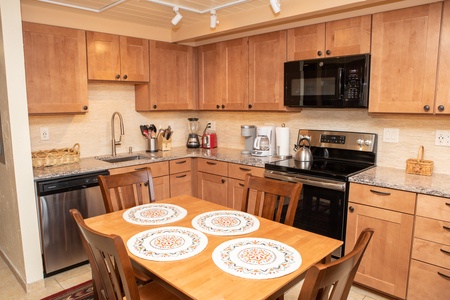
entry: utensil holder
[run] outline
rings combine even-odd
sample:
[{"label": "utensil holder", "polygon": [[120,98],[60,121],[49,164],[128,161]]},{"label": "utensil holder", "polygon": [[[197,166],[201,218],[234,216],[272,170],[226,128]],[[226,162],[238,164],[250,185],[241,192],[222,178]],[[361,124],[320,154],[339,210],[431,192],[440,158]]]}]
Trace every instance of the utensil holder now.
[{"label": "utensil holder", "polygon": [[409,174],[421,175],[430,176],[432,175],[434,164],[434,162],[429,160],[423,160],[424,152],[424,147],[420,146],[418,150],[418,155],[417,159],[407,159],[406,164],[406,173]]},{"label": "utensil holder", "polygon": [[157,139],[153,138],[149,138],[151,139],[148,139],[148,150],[147,148],[146,152],[157,152],[158,150],[158,146]]},{"label": "utensil holder", "polygon": [[170,151],[171,149],[171,144],[172,140],[171,138],[168,140],[161,136],[160,136],[157,138],[158,150],[163,151]]}]

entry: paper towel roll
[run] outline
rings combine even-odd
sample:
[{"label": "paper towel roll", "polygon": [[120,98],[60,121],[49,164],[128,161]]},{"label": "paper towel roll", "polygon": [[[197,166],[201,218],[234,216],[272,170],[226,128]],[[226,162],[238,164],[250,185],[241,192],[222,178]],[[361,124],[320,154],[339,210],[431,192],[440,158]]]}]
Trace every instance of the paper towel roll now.
[{"label": "paper towel roll", "polygon": [[289,154],[289,128],[287,127],[276,127],[276,154],[279,156],[288,156]]}]

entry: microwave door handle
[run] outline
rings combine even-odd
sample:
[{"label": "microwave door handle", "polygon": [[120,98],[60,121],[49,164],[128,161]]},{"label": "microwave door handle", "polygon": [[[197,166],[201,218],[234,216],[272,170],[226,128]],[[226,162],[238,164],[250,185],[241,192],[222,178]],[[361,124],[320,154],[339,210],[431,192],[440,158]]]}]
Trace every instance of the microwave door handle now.
[{"label": "microwave door handle", "polygon": [[343,68],[338,68],[338,87],[339,99],[342,100],[343,100],[344,96],[344,88],[345,82],[344,84],[345,76],[345,69]]}]

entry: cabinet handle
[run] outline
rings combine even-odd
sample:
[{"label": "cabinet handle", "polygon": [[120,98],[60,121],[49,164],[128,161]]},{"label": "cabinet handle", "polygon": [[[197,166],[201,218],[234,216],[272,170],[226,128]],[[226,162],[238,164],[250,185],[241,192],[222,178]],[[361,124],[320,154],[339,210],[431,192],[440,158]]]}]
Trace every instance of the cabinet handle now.
[{"label": "cabinet handle", "polygon": [[445,250],[441,248],[440,251],[448,255],[450,255],[450,251]]},{"label": "cabinet handle", "polygon": [[116,74],[115,77],[115,79],[120,79],[120,74]]},{"label": "cabinet handle", "polygon": [[438,271],[437,274],[447,279],[450,279],[450,276],[448,275],[446,275]]},{"label": "cabinet handle", "polygon": [[322,56],[322,51],[318,51],[317,54],[318,56]]},{"label": "cabinet handle", "polygon": [[450,203],[448,202],[446,202],[445,205],[450,206]]},{"label": "cabinet handle", "polygon": [[241,170],[247,172],[251,171],[251,169],[240,167],[238,168]]},{"label": "cabinet handle", "polygon": [[216,163],[207,161],[206,163],[210,165],[216,165]]},{"label": "cabinet handle", "polygon": [[424,111],[428,112],[430,110],[430,106],[428,105],[426,105],[423,107]]},{"label": "cabinet handle", "polygon": [[181,164],[186,163],[186,160],[181,161],[175,162],[175,164]]},{"label": "cabinet handle", "polygon": [[222,107],[223,110],[225,107],[226,106],[222,104],[221,108]]},{"label": "cabinet handle", "polygon": [[354,212],[354,207],[350,206],[349,209],[350,212]]},{"label": "cabinet handle", "polygon": [[221,181],[222,185],[223,184],[225,183],[225,179],[222,178]]},{"label": "cabinet handle", "polygon": [[123,77],[124,80],[125,78],[125,80],[129,77],[125,74]]},{"label": "cabinet handle", "polygon": [[182,178],[188,176],[185,174],[181,175],[175,177],[177,178]]},{"label": "cabinet handle", "polygon": [[330,50],[326,50],[326,54],[329,55],[331,54],[331,51]]},{"label": "cabinet handle", "polygon": [[388,196],[392,193],[387,192],[383,192],[375,190],[370,189],[370,193],[371,191],[372,193],[384,196]]},{"label": "cabinet handle", "polygon": [[157,107],[157,105],[153,105],[153,109],[156,109]]},{"label": "cabinet handle", "polygon": [[249,104],[248,107],[250,110],[252,108],[252,104]]},{"label": "cabinet handle", "polygon": [[442,112],[446,109],[445,108],[443,105],[439,105],[438,107],[438,111],[441,112]]},{"label": "cabinet handle", "polygon": [[216,105],[216,108],[219,109],[220,107],[220,105]]},{"label": "cabinet handle", "polygon": [[84,105],[86,106],[83,106],[83,110],[86,110],[84,111],[88,110],[88,106]]},{"label": "cabinet handle", "polygon": [[240,186],[244,187],[244,184],[243,183],[239,183],[239,187]]},{"label": "cabinet handle", "polygon": [[443,228],[444,229],[450,231],[450,227],[444,225]]}]

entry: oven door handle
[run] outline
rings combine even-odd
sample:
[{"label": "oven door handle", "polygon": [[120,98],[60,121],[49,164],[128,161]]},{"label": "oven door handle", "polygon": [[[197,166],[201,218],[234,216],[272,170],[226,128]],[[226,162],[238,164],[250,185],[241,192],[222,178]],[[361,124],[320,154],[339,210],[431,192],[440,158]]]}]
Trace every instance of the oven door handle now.
[{"label": "oven door handle", "polygon": [[319,179],[307,178],[296,176],[291,176],[286,173],[282,174],[271,171],[265,171],[264,176],[270,178],[276,179],[284,181],[294,182],[298,182],[302,183],[306,185],[314,186],[322,188],[340,191],[346,191],[346,182],[333,181],[323,180]]}]

